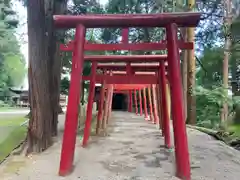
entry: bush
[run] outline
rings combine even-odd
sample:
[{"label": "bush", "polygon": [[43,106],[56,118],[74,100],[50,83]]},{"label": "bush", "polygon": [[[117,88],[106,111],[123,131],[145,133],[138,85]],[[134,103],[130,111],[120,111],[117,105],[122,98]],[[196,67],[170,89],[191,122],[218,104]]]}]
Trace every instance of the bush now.
[{"label": "bush", "polygon": [[221,88],[218,87],[211,90],[201,87],[203,86],[198,86],[195,90],[196,99],[197,107],[197,125],[208,128],[218,128],[221,123],[220,118],[222,107],[225,102],[227,102],[228,103],[229,111],[230,112],[232,112],[235,105],[239,103],[240,101],[235,100],[237,99],[233,99],[229,96],[226,96],[227,93],[226,93],[225,89]]},{"label": "bush", "polygon": [[8,107],[9,105],[4,102],[5,101],[0,100],[0,107]]}]

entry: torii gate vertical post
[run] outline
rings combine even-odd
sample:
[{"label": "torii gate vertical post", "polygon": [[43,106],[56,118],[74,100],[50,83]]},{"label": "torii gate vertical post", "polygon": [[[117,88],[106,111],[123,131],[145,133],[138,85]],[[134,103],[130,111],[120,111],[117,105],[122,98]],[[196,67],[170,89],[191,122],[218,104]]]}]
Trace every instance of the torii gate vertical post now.
[{"label": "torii gate vertical post", "polygon": [[170,148],[171,144],[170,135],[170,128],[169,124],[170,122],[168,110],[167,92],[166,89],[166,82],[165,69],[164,62],[160,62],[159,75],[160,80],[159,85],[159,90],[161,86],[161,91],[160,90],[159,92],[159,96],[161,92],[162,112],[162,129],[165,141],[165,146],[166,148]]},{"label": "torii gate vertical post", "polygon": [[61,156],[60,164],[59,173],[60,176],[64,176],[70,173],[72,169],[76,140],[78,121],[78,110],[81,93],[81,87],[80,85],[82,80],[82,76],[84,57],[84,52],[85,34],[86,30],[84,26],[80,24],[81,25],[77,25],[75,35],[75,44],[73,52],[72,63],[72,68],[70,84],[68,102],[66,114],[65,127],[63,137]]},{"label": "torii gate vertical post", "polygon": [[156,86],[154,83],[152,86],[152,91],[153,97],[152,102],[153,100],[153,109],[154,123],[155,124],[159,125],[159,119],[157,111],[158,111],[157,108],[157,103],[156,90]]},{"label": "torii gate vertical post", "polygon": [[109,119],[111,118],[112,108],[113,93],[113,84],[111,84],[110,87],[110,96],[109,100],[108,111],[107,124],[109,123]]},{"label": "torii gate vertical post", "polygon": [[[107,102],[108,100],[107,105],[107,112],[106,125],[105,129],[107,130],[107,125],[109,120],[110,114],[111,116],[112,105],[113,91],[113,84],[109,84],[108,88],[109,92],[108,93],[108,97]],[[111,77],[113,75],[112,71],[110,71],[109,74]]]},{"label": "torii gate vertical post", "polygon": [[128,95],[128,112],[132,112],[132,90],[129,90]]},{"label": "torii gate vertical post", "polygon": [[[122,43],[124,44],[128,44],[128,40],[129,30],[128,28],[124,28],[122,31]],[[132,92],[130,89],[128,92],[128,112],[132,112]],[[132,74],[131,68],[130,65],[131,67],[130,63],[127,63],[127,74],[130,74],[128,75]]]},{"label": "torii gate vertical post", "polygon": [[142,94],[140,93],[142,93],[141,89],[138,90],[139,100],[140,112],[140,116],[144,115],[143,114],[142,105]]},{"label": "torii gate vertical post", "polygon": [[138,114],[138,110],[137,97],[137,90],[135,88],[134,92],[134,96],[135,108],[135,113]]},{"label": "torii gate vertical post", "polygon": [[166,29],[167,35],[168,64],[169,80],[170,81],[172,114],[174,134],[175,153],[176,161],[177,176],[182,179],[186,180],[190,180],[191,177],[188,146],[186,130],[185,122],[184,117],[184,112],[182,90],[181,80],[180,65],[180,60],[179,49],[177,43],[177,24],[169,24]]},{"label": "torii gate vertical post", "polygon": [[151,84],[148,88],[148,95],[149,103],[150,115],[150,119],[149,120],[154,123],[153,112],[152,101],[151,88]]},{"label": "torii gate vertical post", "polygon": [[158,103],[158,107],[157,110],[158,108],[159,122],[159,128],[161,131],[163,137],[164,135],[163,119],[163,109],[162,94],[161,79],[162,78],[160,72],[159,73],[160,69],[160,64],[159,67],[157,74],[159,79],[158,79],[159,81],[157,85],[156,86],[157,101],[160,103]]},{"label": "torii gate vertical post", "polygon": [[[128,112],[132,112],[132,90],[129,90],[128,95]],[[131,65],[128,61],[126,68],[127,68],[126,71],[127,69],[127,74],[130,75],[132,75]]]},{"label": "torii gate vertical post", "polygon": [[[158,101],[157,106],[157,108],[159,120],[159,129],[161,130],[162,134],[162,136],[164,136],[163,131],[163,123],[161,122],[163,122],[162,118],[163,120],[162,115],[162,101],[160,92],[161,90],[159,83],[156,85],[156,89],[157,103]],[[159,78],[162,78],[160,77],[159,76],[158,74],[158,77]]]},{"label": "torii gate vertical post", "polygon": [[103,115],[102,122],[102,130],[105,131],[107,124],[108,109],[109,105],[110,91],[110,86],[108,83],[107,87],[105,100],[104,107]]},{"label": "torii gate vertical post", "polygon": [[92,63],[91,72],[91,76],[92,78],[90,82],[89,91],[88,101],[87,108],[86,120],[85,121],[84,133],[82,145],[83,147],[87,146],[88,141],[91,129],[92,114],[93,104],[94,97],[95,93],[95,83],[96,75],[97,63],[95,62]]},{"label": "torii gate vertical post", "polygon": [[146,88],[143,88],[143,94],[144,104],[144,108],[145,120],[148,120],[148,116],[147,105],[146,92]]},{"label": "torii gate vertical post", "polygon": [[102,121],[103,117],[103,112],[104,104],[105,88],[105,81],[103,81],[100,93],[99,109],[98,111],[97,120],[96,128],[96,132],[97,136],[99,133],[99,129],[100,131],[101,124],[103,120]]}]

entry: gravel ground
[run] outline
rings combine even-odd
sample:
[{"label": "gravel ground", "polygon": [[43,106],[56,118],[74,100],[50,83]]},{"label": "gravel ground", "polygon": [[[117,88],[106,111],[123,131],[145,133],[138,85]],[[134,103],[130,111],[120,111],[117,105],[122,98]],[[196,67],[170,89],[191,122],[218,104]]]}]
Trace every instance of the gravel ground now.
[{"label": "gravel ground", "polygon": [[[114,120],[112,126],[115,128],[110,128],[110,135],[106,137],[95,137],[91,138],[88,148],[82,148],[79,139],[77,142],[75,157],[75,168],[72,174],[67,177],[58,177],[57,175],[59,164],[60,150],[61,144],[60,137],[54,145],[48,150],[40,155],[27,158],[19,156],[12,157],[0,167],[1,180],[36,180],[40,179],[49,180],[75,180],[79,179],[86,180],[151,180],[172,180],[177,179],[174,175],[175,173],[173,152],[163,149],[163,139],[155,126],[147,122],[143,118],[129,113],[117,112],[113,114]],[[192,180],[237,180],[240,176],[240,152],[228,147],[222,143],[213,139],[209,136],[195,130],[188,130],[192,169]]]}]

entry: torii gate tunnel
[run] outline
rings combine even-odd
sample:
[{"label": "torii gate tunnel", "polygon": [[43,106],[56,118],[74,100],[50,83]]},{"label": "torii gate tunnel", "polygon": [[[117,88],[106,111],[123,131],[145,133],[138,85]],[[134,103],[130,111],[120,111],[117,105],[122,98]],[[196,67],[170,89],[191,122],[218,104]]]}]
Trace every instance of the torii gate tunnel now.
[{"label": "torii gate tunnel", "polygon": [[[183,42],[183,40],[178,40],[177,31],[177,27],[195,27],[199,22],[201,13],[186,13],[139,14],[129,15],[114,14],[102,15],[82,15],[78,16],[64,15],[58,15],[54,16],[54,21],[56,28],[76,28],[75,39],[68,44],[60,47],[62,51],[73,51],[72,67],[69,94],[62,148],[60,164],[59,175],[64,176],[71,172],[73,167],[74,154],[78,122],[78,111],[81,89],[80,85],[82,80],[90,80],[89,94],[83,141],[83,147],[86,147],[89,139],[92,115],[92,111],[95,88],[95,83],[102,83],[100,95],[99,107],[97,119],[96,134],[100,131],[105,131],[111,116],[111,112],[113,93],[128,93],[129,102],[128,111],[132,113],[132,93],[134,93],[134,101],[137,115],[138,109],[137,103],[140,102],[140,115],[143,115],[142,104],[142,94],[143,96],[144,114],[147,121],[148,117],[147,105],[149,106],[150,112],[150,120],[154,123],[160,125],[165,141],[166,148],[171,148],[170,137],[170,121],[168,104],[171,104],[171,111],[174,134],[174,141],[176,164],[176,175],[180,178],[186,180],[190,180],[191,178],[188,145],[186,131],[183,101],[183,95],[181,81],[179,49],[193,49],[193,42]],[[140,43],[136,44],[128,43],[128,28],[133,27],[161,27],[166,29],[166,40],[156,43]],[[123,28],[122,35],[122,43],[118,44],[92,44],[85,41],[85,36],[86,28]],[[93,51],[101,51],[126,50],[130,51],[143,50],[167,50],[167,55],[107,55],[84,56],[84,50]],[[82,75],[84,61],[92,61],[91,75],[84,77]],[[170,87],[171,103],[167,99],[167,82]],[[103,74],[97,74],[97,69],[103,70]],[[125,64],[107,64],[108,62],[121,63]],[[144,64],[135,64],[137,63],[146,63]],[[146,97],[148,94],[148,103]]]}]

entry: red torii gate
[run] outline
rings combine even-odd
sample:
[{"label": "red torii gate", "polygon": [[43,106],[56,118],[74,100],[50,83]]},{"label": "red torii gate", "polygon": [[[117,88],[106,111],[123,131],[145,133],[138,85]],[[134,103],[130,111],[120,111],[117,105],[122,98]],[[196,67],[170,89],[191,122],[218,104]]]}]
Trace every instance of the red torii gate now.
[{"label": "red torii gate", "polygon": [[[146,79],[146,83],[151,84],[156,84],[158,83],[157,78],[163,78],[161,77],[157,77],[154,75],[158,75],[157,72],[158,72],[160,67],[163,66],[164,70],[165,70],[164,64],[160,64],[162,63],[147,64],[146,63],[132,64],[129,63],[124,65],[125,64],[118,65],[120,64],[98,64],[97,68],[102,70],[104,71],[108,70],[112,70],[112,73],[115,74],[123,75],[123,74],[127,75],[127,70],[128,70],[134,74],[148,75],[150,74],[152,75],[148,76],[143,76],[144,78],[139,78],[142,84],[143,83],[145,82],[145,78],[149,77],[149,80]],[[150,120],[152,120],[154,124],[158,121],[157,112],[158,111],[156,108],[157,105],[154,102],[154,121],[152,117],[153,115],[152,105],[151,103],[149,104],[150,108]],[[144,108],[145,116],[146,121],[148,118],[146,94],[146,91],[144,87],[143,90]],[[132,113],[132,90],[129,90],[128,101],[128,111]],[[139,90],[140,110],[140,114],[141,116],[142,112],[141,90]],[[136,70],[144,71],[144,70],[149,72],[136,72]],[[125,91],[115,91],[113,92],[123,93]],[[115,75],[114,79],[118,82],[120,82],[116,80],[118,79]],[[90,79],[90,77],[82,77],[85,79]],[[123,82],[123,76],[117,76],[122,78],[121,79]],[[121,90],[122,85],[117,88]],[[162,124],[160,120],[160,125],[162,129]],[[125,81],[129,82],[129,78]],[[136,108],[136,115],[137,113],[138,112]],[[149,95],[149,98],[151,98],[151,95]],[[169,145],[166,144],[167,148]],[[116,71],[114,73],[114,70],[118,70]],[[165,63],[166,67],[167,63]],[[164,82],[166,81],[164,78]],[[156,81],[156,83],[153,82]],[[136,91],[133,92],[136,93]],[[136,95],[133,96],[136,97]],[[159,114],[161,113],[160,111]]]},{"label": "red torii gate", "polygon": [[[155,43],[143,43],[131,44],[127,43],[123,44],[95,44],[88,42],[85,39],[86,43],[84,45],[84,49],[87,51],[107,51],[126,50],[130,51],[145,50],[165,50],[167,47],[167,45],[165,41],[163,41]],[[67,44],[62,44],[60,45],[60,49],[63,51],[68,51],[72,52],[74,48],[74,45],[75,41],[71,41]],[[178,43],[180,49],[192,49],[193,47],[193,43],[191,42],[184,42],[180,40]]]},{"label": "red torii gate", "polygon": [[[73,54],[71,78],[70,84],[68,105],[66,114],[66,118],[60,166],[59,175],[66,175],[71,171],[73,162],[76,137],[78,107],[80,96],[80,83],[82,79],[82,71],[84,59],[89,60],[93,62],[92,69],[96,70],[97,66],[96,62],[143,62],[161,61],[161,57],[156,57],[152,56],[138,57],[138,60],[128,60],[115,57],[101,56],[90,57],[88,56],[84,57],[84,50],[95,50],[100,50],[100,48],[95,45],[88,46],[85,42],[85,36],[86,28],[94,28],[117,27],[127,28],[132,27],[165,27],[167,36],[166,35],[167,44],[161,46],[163,49],[167,48],[168,54],[166,58],[168,62],[168,75],[171,91],[171,100],[174,134],[175,154],[176,158],[177,176],[181,178],[181,179],[190,180],[190,167],[185,124],[184,117],[184,109],[182,101],[182,93],[181,82],[179,48],[180,44],[177,37],[177,26],[182,27],[194,27],[199,23],[201,13],[163,13],[163,14],[133,15],[88,15],[76,16],[60,15],[54,16],[54,22],[57,28],[76,28],[74,44],[72,48]],[[159,44],[152,44],[150,48],[150,43],[144,46],[132,44],[119,45],[118,48],[122,50],[129,45],[125,50],[136,50],[140,49],[151,50],[156,50]],[[96,71],[92,71],[90,87],[90,92],[94,89],[96,78]],[[118,47],[112,44],[101,48],[106,50],[110,50],[110,47],[116,48]],[[111,91],[108,92],[110,98],[113,91],[113,85],[110,86]],[[164,77],[163,69],[159,67],[159,73]],[[90,93],[89,96],[89,102],[93,99],[93,93]],[[90,123],[86,122],[85,128],[86,130],[90,127]],[[93,103],[88,103],[88,110],[92,109],[92,104]],[[160,79],[159,84],[163,85],[165,83]],[[163,128],[165,135],[167,129]],[[162,85],[162,92],[164,89]],[[131,84],[136,81],[130,82]]]}]

